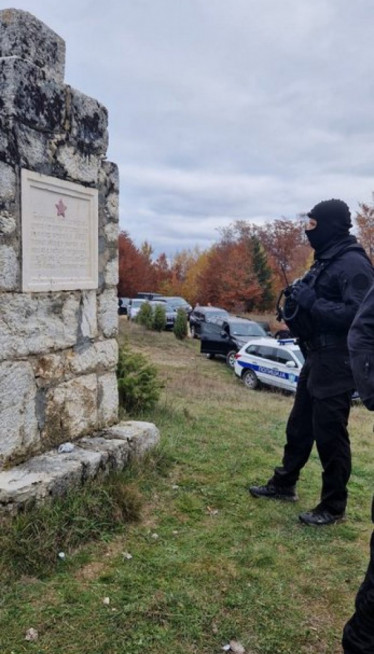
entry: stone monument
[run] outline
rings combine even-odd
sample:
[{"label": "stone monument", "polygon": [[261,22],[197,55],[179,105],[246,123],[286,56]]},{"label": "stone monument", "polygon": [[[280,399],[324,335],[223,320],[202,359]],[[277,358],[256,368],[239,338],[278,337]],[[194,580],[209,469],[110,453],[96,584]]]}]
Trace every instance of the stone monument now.
[{"label": "stone monument", "polygon": [[[135,424],[127,424],[131,434],[118,425],[118,400],[116,369],[118,355],[117,336],[118,212],[119,190],[117,165],[106,161],[108,138],[108,117],[106,108],[97,101],[64,83],[65,45],[64,40],[28,12],[6,8],[0,13],[0,437],[0,505],[15,504],[8,492],[12,468],[21,478],[32,457],[34,474],[37,461],[45,461],[47,451],[54,461],[56,447],[67,441],[78,444],[81,469],[83,452],[96,442],[95,448],[114,451],[109,438],[129,443],[138,431]],[[157,439],[157,433],[147,428],[150,443]]]}]

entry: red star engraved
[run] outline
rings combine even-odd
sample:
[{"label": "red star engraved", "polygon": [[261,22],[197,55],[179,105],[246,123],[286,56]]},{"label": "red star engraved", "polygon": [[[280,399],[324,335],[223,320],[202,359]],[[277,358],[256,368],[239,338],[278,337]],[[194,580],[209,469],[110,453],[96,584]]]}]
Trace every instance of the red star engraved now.
[{"label": "red star engraved", "polygon": [[60,199],[58,203],[54,204],[57,209],[57,217],[60,216],[65,217],[65,212],[67,208],[67,206],[65,206],[62,199]]}]

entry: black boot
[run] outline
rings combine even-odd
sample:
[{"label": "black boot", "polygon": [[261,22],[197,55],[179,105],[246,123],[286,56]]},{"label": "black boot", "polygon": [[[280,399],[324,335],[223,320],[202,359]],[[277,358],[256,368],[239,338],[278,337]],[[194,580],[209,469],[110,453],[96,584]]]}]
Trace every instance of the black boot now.
[{"label": "black boot", "polygon": [[296,493],[295,486],[277,486],[270,482],[265,485],[259,486],[250,486],[249,491],[252,496],[258,498],[266,498],[294,502],[298,500],[298,497]]},{"label": "black boot", "polygon": [[326,510],[316,508],[310,511],[299,514],[299,520],[304,524],[311,526],[321,526],[333,524],[346,518],[344,512],[339,514],[333,514]]}]

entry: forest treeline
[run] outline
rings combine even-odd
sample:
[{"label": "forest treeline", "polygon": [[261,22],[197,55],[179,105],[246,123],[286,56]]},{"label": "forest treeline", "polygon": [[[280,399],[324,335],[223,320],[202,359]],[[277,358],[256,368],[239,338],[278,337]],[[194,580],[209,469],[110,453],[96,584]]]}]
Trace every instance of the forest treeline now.
[{"label": "forest treeline", "polygon": [[[312,262],[313,252],[307,241],[301,220],[276,219],[261,226],[255,225],[243,220],[238,220],[219,232],[219,238],[209,249],[201,251],[198,247],[182,250],[169,260],[164,253],[154,259],[152,245],[145,241],[140,248],[136,247],[129,234],[124,231],[119,234],[119,275],[118,296],[123,297],[134,297],[138,291],[156,291],[166,295],[181,295],[193,305],[197,303],[218,305],[233,311],[264,311],[273,309],[275,300],[287,280],[291,282],[302,275]],[[372,260],[374,255],[374,205],[361,204],[354,220],[355,228],[354,232]]]}]

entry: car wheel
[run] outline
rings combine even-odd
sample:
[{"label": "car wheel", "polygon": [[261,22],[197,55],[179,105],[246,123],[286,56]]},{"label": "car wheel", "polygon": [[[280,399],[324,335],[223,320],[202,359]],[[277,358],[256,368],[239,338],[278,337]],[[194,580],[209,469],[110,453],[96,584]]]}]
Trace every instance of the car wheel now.
[{"label": "car wheel", "polygon": [[248,369],[243,372],[242,376],[242,380],[244,384],[248,389],[253,390],[257,388],[259,384],[259,381],[256,375],[251,369]]},{"label": "car wheel", "polygon": [[236,350],[232,350],[228,352],[226,356],[226,363],[228,367],[232,369],[234,368],[235,360]]},{"label": "car wheel", "polygon": [[191,337],[193,338],[197,338],[195,327],[196,326],[192,325],[190,327]]}]

